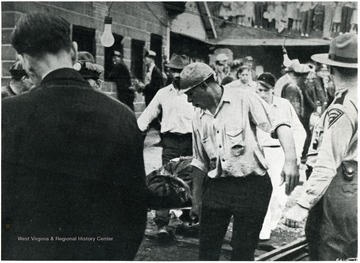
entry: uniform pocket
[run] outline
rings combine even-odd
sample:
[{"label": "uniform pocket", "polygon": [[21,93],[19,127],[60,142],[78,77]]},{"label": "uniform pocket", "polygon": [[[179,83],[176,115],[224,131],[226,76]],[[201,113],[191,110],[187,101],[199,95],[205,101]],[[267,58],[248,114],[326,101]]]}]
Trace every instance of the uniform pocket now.
[{"label": "uniform pocket", "polygon": [[243,130],[241,129],[234,129],[236,130],[231,130],[226,132],[226,135],[229,146],[231,153],[232,156],[236,157],[241,155],[244,154],[245,150],[245,145],[243,135]]}]

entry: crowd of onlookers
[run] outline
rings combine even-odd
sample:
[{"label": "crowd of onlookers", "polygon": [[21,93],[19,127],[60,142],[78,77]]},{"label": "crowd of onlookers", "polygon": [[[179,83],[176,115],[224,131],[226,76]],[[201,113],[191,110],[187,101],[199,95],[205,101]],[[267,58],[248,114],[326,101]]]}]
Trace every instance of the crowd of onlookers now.
[{"label": "crowd of onlookers", "polygon": [[357,33],[357,2],[263,2],[241,1],[235,1],[233,2],[222,2],[218,15],[222,19],[242,26],[258,28],[263,28],[269,30],[275,30],[280,33],[286,30],[293,32],[299,33],[304,37],[309,37],[310,31],[323,31],[323,38],[327,39],[331,39],[331,32],[337,32],[340,34],[348,32],[353,32]]}]

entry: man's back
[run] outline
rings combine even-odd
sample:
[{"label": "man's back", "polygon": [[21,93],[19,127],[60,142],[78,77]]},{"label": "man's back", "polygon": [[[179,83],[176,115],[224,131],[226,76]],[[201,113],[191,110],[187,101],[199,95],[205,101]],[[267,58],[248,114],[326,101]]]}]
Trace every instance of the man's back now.
[{"label": "man's back", "polygon": [[[141,137],[134,115],[124,106],[105,95],[91,89],[76,72],[70,69],[61,69],[51,73],[42,81],[42,85],[28,94],[3,100],[2,111],[2,224],[6,226],[2,233],[2,259],[41,259],[58,260],[65,259],[132,260],[142,239],[146,220],[144,170]],[[31,239],[42,237],[46,241],[36,242]],[[84,241],[86,237],[95,238],[95,241]]]}]

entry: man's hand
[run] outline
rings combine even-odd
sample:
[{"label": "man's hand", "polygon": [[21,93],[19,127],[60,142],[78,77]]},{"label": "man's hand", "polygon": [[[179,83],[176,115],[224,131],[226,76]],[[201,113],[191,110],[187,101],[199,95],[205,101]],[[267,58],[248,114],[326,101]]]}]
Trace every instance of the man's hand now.
[{"label": "man's hand", "polygon": [[285,222],[284,224],[289,227],[296,228],[300,227],[300,223],[306,218],[308,214],[308,210],[300,206],[301,205],[297,205],[293,207],[285,213]]},{"label": "man's hand", "polygon": [[190,218],[194,221],[196,221],[196,219],[200,220],[201,209],[202,203],[199,201],[195,201],[193,198],[193,202],[192,207],[190,211]]},{"label": "man's hand", "polygon": [[298,165],[293,162],[288,163],[286,162],[285,161],[281,174],[281,181],[280,185],[282,185],[285,181],[285,191],[286,195],[290,195],[290,194],[298,184],[300,175],[299,174],[299,169]]}]

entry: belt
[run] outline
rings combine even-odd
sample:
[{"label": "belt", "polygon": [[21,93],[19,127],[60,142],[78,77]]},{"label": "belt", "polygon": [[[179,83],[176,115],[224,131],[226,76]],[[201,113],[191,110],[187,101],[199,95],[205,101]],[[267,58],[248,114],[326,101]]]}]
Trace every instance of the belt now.
[{"label": "belt", "polygon": [[167,133],[161,133],[161,137],[179,138],[186,138],[190,137],[190,138],[192,137],[192,133],[187,133],[183,134],[179,133],[165,132]]},{"label": "belt", "polygon": [[264,147],[271,148],[277,148],[282,146],[279,145],[271,145],[267,146],[262,146],[264,149]]}]

